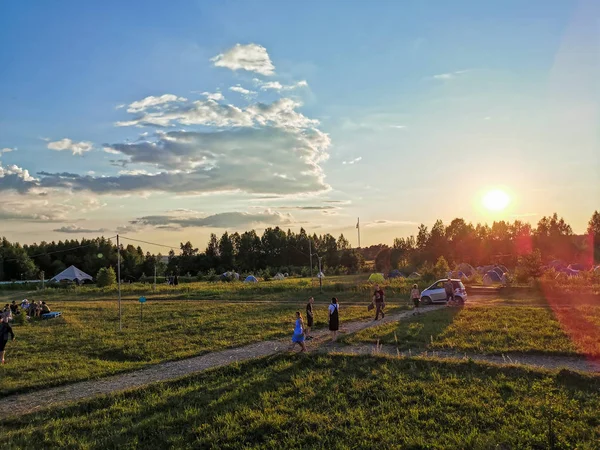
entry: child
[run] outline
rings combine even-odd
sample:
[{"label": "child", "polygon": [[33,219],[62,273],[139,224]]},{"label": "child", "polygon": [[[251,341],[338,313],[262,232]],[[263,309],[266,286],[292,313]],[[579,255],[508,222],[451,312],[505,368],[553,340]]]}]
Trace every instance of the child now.
[{"label": "child", "polygon": [[296,319],[294,331],[292,338],[292,344],[289,350],[292,351],[296,344],[300,345],[301,349],[301,352],[306,352],[304,331],[303,326],[303,320],[300,312],[298,310],[296,313]]},{"label": "child", "polygon": [[418,314],[418,310],[420,301],[420,295],[421,295],[419,290],[417,284],[413,284],[413,286],[411,292],[411,297],[413,301],[415,309],[415,310],[414,314]]}]

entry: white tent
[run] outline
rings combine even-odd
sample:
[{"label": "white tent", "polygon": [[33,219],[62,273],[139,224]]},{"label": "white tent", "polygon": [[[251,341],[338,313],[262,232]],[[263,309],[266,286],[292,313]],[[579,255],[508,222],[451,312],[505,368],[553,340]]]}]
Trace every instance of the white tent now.
[{"label": "white tent", "polygon": [[285,278],[283,274],[279,273],[277,273],[273,278],[276,280],[284,280]]},{"label": "white tent", "polygon": [[93,279],[92,277],[79,269],[72,265],[59,274],[50,280],[55,281],[59,282],[60,281],[65,280],[76,281],[74,280],[82,281],[87,280],[92,281]]}]

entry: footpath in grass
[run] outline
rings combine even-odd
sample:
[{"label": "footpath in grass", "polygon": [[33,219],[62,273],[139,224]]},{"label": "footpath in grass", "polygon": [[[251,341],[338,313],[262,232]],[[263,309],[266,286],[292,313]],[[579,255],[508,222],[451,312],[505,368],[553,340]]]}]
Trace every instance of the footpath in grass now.
[{"label": "footpath in grass", "polygon": [[[115,302],[57,302],[52,304],[53,309],[64,313],[61,318],[13,326],[17,339],[7,345],[6,364],[0,367],[0,394],[20,392],[105,376],[169,360],[178,359],[261,341],[283,338],[291,335],[294,323],[294,314],[297,309],[303,310],[305,304],[268,304],[180,301],[151,302],[144,306],[144,322],[140,323],[139,302],[123,302],[123,331],[118,333],[118,310]],[[340,310],[342,322],[367,318],[373,314],[364,306],[346,306],[342,303]],[[327,304],[316,305],[316,329],[326,327]],[[390,312],[407,307],[399,304],[390,306]]]},{"label": "footpath in grass", "polygon": [[584,376],[568,372],[548,373],[513,367],[496,367],[468,362],[439,362],[366,356],[328,355],[279,355],[210,371],[175,381],[157,384],[131,391],[3,421],[0,431],[8,448],[68,447],[75,448],[279,448],[549,448],[595,449],[600,438],[600,377]]},{"label": "footpath in grass", "polygon": [[[556,317],[553,309],[534,307],[477,306],[462,308],[446,308],[423,315],[415,316],[405,321],[390,323],[368,329],[344,338],[344,342],[349,344],[370,343],[390,344],[397,346],[399,350],[450,350],[460,352],[488,354],[519,353],[526,353],[550,355],[585,355],[595,357],[600,357],[600,342],[592,343],[588,342],[583,346],[573,342],[565,332],[561,323]],[[600,318],[600,308],[594,309],[587,306],[584,313],[593,320]]]}]

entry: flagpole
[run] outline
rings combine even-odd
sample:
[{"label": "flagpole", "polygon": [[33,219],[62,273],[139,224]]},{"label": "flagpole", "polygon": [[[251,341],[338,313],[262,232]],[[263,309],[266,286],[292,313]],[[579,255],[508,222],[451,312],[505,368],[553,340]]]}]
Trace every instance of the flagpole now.
[{"label": "flagpole", "polygon": [[359,250],[361,248],[360,237],[360,219],[358,218],[357,222],[357,226],[356,226],[358,234],[358,246]]}]

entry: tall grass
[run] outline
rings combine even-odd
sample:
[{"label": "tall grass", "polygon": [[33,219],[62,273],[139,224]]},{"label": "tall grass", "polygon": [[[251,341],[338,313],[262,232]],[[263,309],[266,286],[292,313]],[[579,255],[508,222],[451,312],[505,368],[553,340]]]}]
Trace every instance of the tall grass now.
[{"label": "tall grass", "polygon": [[8,448],[108,448],[131,449],[182,448],[251,448],[255,449],[338,448],[370,449],[374,448],[463,449],[561,448],[596,449],[600,438],[600,378],[564,372],[554,374],[510,367],[502,368],[467,362],[442,362],[362,356],[293,355],[272,357],[223,368],[172,382],[157,384],[133,391],[100,398],[4,421],[0,426],[3,442]]}]

